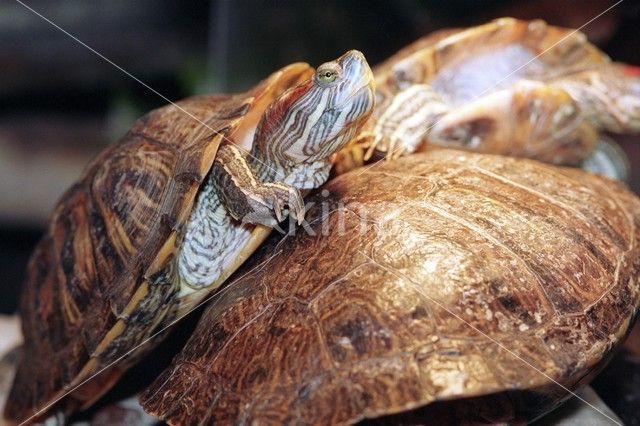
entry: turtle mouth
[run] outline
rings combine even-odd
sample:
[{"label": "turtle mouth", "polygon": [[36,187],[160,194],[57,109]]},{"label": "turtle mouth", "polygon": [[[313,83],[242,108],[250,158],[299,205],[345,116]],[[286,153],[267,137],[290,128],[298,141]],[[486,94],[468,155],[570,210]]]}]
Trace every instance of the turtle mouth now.
[{"label": "turtle mouth", "polygon": [[370,93],[369,97],[372,99],[370,103],[372,108],[374,101],[374,93],[375,89],[372,78],[370,79],[342,101],[338,104],[326,109],[327,112],[342,110],[346,106],[351,103],[352,99],[359,97],[363,92],[368,90]]}]

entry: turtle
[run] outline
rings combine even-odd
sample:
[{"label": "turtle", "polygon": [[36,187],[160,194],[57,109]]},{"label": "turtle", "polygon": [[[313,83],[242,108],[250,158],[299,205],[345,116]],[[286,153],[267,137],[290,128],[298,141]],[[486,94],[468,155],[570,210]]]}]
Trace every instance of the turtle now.
[{"label": "turtle", "polygon": [[[329,175],[331,155],[351,140],[371,113],[375,102],[373,74],[363,54],[353,49],[315,69],[304,63],[295,63],[276,72],[247,92],[233,95],[201,95],[152,111],[138,120],[121,140],[107,148],[88,166],[83,176],[64,194],[53,211],[47,231],[31,255],[20,306],[24,342],[23,354],[4,412],[7,419],[20,422],[59,418],[91,404],[112,386],[127,369],[163,337],[165,328],[216,289],[251,253],[288,213],[300,223],[304,217],[303,194],[325,182]],[[250,145],[250,151],[242,150],[242,145]]]},{"label": "turtle", "polygon": [[349,424],[367,419],[382,425],[404,412],[413,419],[399,424],[471,424],[475,421],[512,422],[532,420],[554,408],[601,369],[629,329],[640,305],[640,200],[621,183],[571,167],[562,168],[526,159],[440,148],[339,175],[309,199],[308,226],[286,235],[272,235],[207,307],[183,349],[140,397],[145,410],[170,424]]},{"label": "turtle", "polygon": [[[377,154],[394,157],[421,149],[427,144],[497,154],[521,156],[561,165],[578,165],[593,151],[600,132],[640,133],[640,76],[628,66],[614,62],[603,52],[587,41],[586,36],[578,31],[548,25],[542,20],[527,21],[510,18],[501,18],[482,25],[465,29],[450,29],[438,31],[407,46],[375,68],[377,107],[362,134],[353,144],[366,148],[365,160]],[[405,122],[398,126],[399,116]]]}]

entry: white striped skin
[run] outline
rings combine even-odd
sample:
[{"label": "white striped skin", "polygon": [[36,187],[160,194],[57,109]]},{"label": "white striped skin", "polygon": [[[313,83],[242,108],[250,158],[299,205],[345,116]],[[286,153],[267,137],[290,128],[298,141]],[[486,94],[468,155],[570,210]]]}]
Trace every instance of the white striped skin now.
[{"label": "white striped skin", "polygon": [[[181,287],[198,288],[205,287],[216,280],[225,266],[229,264],[238,250],[249,239],[251,232],[251,225],[238,223],[229,215],[216,190],[216,183],[211,181],[210,176],[199,193],[196,205],[186,226],[183,242],[178,250],[177,265]],[[182,289],[184,294],[184,290],[188,293],[189,289]]]},{"label": "white striped skin", "polygon": [[389,100],[387,106],[382,109],[382,113],[377,119],[373,120],[369,131],[373,140],[372,147],[385,152],[388,158],[395,158],[407,153],[415,152],[424,141],[430,129],[436,122],[439,117],[446,112],[448,108],[438,95],[427,85],[413,85],[401,91]]},{"label": "white striped skin", "polygon": [[[353,139],[362,125],[368,118],[374,107],[373,76],[362,54],[356,51],[349,51],[335,61],[323,64],[318,69],[314,79],[285,93],[279,102],[271,106],[265,113],[257,129],[250,160],[253,167],[261,174],[264,181],[286,181],[297,182],[296,186],[301,189],[312,188],[316,186],[313,173],[308,173],[305,180],[304,169],[314,163],[318,163],[312,169],[319,170],[330,167],[330,157]],[[318,76],[328,69],[338,74],[335,81],[328,83],[321,82]],[[284,117],[282,106],[293,110]],[[266,169],[266,165],[276,163],[278,167]]]},{"label": "white striped skin", "polygon": [[[273,226],[279,213],[274,204],[289,190],[289,199],[280,200],[291,208],[299,202],[304,215],[304,207],[301,200],[290,200],[293,193],[300,197],[298,190],[315,188],[328,179],[331,155],[346,145],[359,131],[361,126],[368,118],[374,106],[374,86],[372,73],[362,54],[351,50],[333,62],[321,65],[312,79],[286,92],[267,108],[257,127],[250,155],[243,154],[233,145],[221,146],[212,171],[203,185],[185,229],[176,258],[176,268],[182,296],[201,288],[209,286],[219,278],[250,239],[253,225],[236,219]],[[335,81],[322,81],[321,77],[327,70],[336,73]]]}]

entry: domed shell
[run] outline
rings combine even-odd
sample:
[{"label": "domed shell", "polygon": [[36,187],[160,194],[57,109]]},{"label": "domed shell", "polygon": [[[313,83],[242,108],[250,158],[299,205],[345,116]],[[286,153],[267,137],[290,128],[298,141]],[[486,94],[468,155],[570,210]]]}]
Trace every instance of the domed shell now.
[{"label": "domed shell", "polygon": [[350,423],[422,407],[421,416],[437,424],[458,424],[464,420],[502,421],[531,420],[553,408],[600,369],[628,329],[640,302],[639,274],[640,201],[619,183],[578,170],[552,167],[534,161],[445,150],[436,150],[340,175],[314,197],[309,222],[294,235],[269,240],[208,307],[185,348],[141,397],[146,410],[173,424],[207,423],[224,424]]},{"label": "domed shell", "polygon": [[[137,308],[143,304],[157,308],[158,313],[171,308],[176,291],[168,285],[150,285],[156,273],[164,268],[173,255],[178,231],[189,216],[198,188],[211,167],[219,145],[224,140],[243,143],[252,136],[261,114],[270,102],[286,90],[307,78],[313,71],[307,64],[297,63],[276,72],[246,93],[234,95],[197,96],[153,111],[138,120],[121,140],[108,148],[87,167],[83,177],[64,194],[54,210],[47,230],[31,256],[20,309],[25,346],[23,355],[5,411],[7,418],[21,421],[41,410],[47,411],[70,390],[82,384],[82,388],[57,405],[72,408],[97,398],[116,381],[126,367],[136,360],[136,354],[130,354],[123,364],[101,371],[151,333],[157,319],[144,317]],[[97,371],[102,373],[87,384],[82,383]]]}]

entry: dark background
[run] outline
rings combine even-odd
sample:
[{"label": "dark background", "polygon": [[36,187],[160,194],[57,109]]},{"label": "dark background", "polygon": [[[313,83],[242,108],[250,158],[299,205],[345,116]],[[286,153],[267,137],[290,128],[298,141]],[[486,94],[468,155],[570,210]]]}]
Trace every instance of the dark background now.
[{"label": "dark background", "polygon": [[[552,24],[578,28],[616,1],[532,0],[525,1],[479,0],[418,1],[246,0],[190,1],[142,0],[83,1],[79,0],[26,1],[27,5],[173,101],[197,93],[243,91],[279,67],[300,60],[316,65],[352,48],[362,50],[373,65],[419,37],[439,28],[476,25],[497,17],[541,18]],[[43,229],[52,206],[64,189],[81,173],[83,167],[102,147],[121,136],[136,117],[167,102],[17,2],[3,1],[0,8],[0,313],[14,313],[28,255]],[[589,38],[616,60],[640,66],[640,1],[626,0],[582,29]],[[620,142],[632,160],[631,188],[640,193],[640,138],[620,138]]]}]

